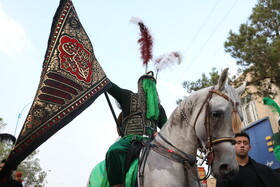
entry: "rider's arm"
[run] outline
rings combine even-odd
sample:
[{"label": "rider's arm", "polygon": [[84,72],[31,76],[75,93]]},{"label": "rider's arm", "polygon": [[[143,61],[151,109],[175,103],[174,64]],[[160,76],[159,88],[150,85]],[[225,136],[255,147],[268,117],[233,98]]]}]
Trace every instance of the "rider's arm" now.
[{"label": "rider's arm", "polygon": [[112,86],[108,91],[109,94],[113,97],[121,104],[122,104],[122,89],[118,86],[112,82],[111,81]]},{"label": "rider's arm", "polygon": [[158,127],[160,128],[166,123],[167,119],[167,117],[164,109],[161,104],[159,108],[160,110],[160,111],[158,123]]}]

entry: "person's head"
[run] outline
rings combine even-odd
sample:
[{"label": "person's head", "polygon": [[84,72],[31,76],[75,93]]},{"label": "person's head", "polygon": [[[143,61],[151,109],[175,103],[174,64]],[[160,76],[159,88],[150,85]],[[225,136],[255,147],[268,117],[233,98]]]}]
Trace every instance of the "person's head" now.
[{"label": "person's head", "polygon": [[242,157],[240,158],[248,157],[248,154],[251,148],[250,142],[250,138],[248,134],[245,132],[242,132],[235,134],[235,138],[236,142],[235,147],[235,152],[237,157]]},{"label": "person's head", "polygon": [[4,160],[1,160],[0,167],[0,172],[4,166],[6,162],[6,159],[2,159]]},{"label": "person's head", "polygon": [[14,180],[19,181],[17,182],[22,182],[22,173],[18,171],[18,172],[15,173]]},{"label": "person's head", "polygon": [[155,79],[153,71],[150,71],[140,77],[138,80],[138,84],[142,82],[144,80],[150,80],[156,83],[156,79]]},{"label": "person's head", "polygon": [[[7,159],[2,159],[0,165],[0,172],[2,170],[4,166],[7,161]],[[18,168],[16,167],[14,168],[13,169],[11,172],[12,173]]]}]

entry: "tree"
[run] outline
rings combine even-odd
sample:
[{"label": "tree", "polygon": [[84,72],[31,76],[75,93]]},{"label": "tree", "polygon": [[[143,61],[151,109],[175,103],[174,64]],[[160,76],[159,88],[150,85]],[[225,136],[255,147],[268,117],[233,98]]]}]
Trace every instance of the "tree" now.
[{"label": "tree", "polygon": [[[184,86],[182,87],[186,89],[188,93],[192,93],[194,91],[200,90],[200,89],[215,85],[218,83],[218,80],[220,76],[219,72],[216,69],[216,67],[213,67],[211,72],[209,72],[209,76],[211,77],[207,77],[205,73],[202,73],[202,77],[200,78],[196,81],[191,82],[189,81],[185,81],[181,84]],[[176,103],[178,104],[184,99],[177,99]],[[231,82],[231,79],[229,79],[229,82]],[[185,96],[184,100],[186,98]]]},{"label": "tree", "polygon": [[6,124],[5,122],[4,124],[3,118],[0,117],[0,132],[5,128]]},{"label": "tree", "polygon": [[[47,182],[46,180],[47,172],[43,171],[40,165],[39,159],[35,157],[38,152],[40,151],[36,150],[31,154],[17,167],[17,171],[19,171],[23,173],[23,179],[25,182],[25,187],[44,187]],[[13,144],[9,141],[3,141],[5,142],[0,142],[0,158],[2,159],[7,158],[13,146]],[[3,120],[4,119],[0,118],[0,132],[3,130],[6,125]]]},{"label": "tree", "polygon": [[212,72],[209,72],[210,78],[207,77],[205,73],[202,73],[202,78],[201,78],[194,82],[186,81],[183,82],[183,88],[185,88],[189,94],[190,93],[193,91],[196,91],[200,89],[208,87],[214,85],[218,83],[218,80],[220,76],[218,71],[217,71],[215,67],[213,67],[212,70]]},{"label": "tree", "polygon": [[229,36],[224,45],[226,52],[230,53],[232,57],[236,59],[239,67],[239,72],[243,72],[243,78],[238,79],[239,83],[243,81],[247,75],[251,77],[250,83],[249,81],[247,85],[252,85],[256,87],[258,91],[250,93],[255,94],[261,97],[274,97],[277,93],[272,84],[276,85],[278,88],[280,85],[280,38],[279,34],[280,30],[280,1],[276,0],[260,0],[253,9],[252,13],[245,24],[240,24],[239,33],[229,32]]}]

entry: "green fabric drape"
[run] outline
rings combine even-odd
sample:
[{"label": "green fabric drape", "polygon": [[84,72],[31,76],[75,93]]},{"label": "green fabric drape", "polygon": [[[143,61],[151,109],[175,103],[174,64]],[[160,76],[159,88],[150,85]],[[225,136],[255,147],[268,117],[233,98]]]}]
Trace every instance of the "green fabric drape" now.
[{"label": "green fabric drape", "polygon": [[159,115],[158,100],[157,92],[156,87],[156,82],[150,79],[144,79],[142,83],[144,91],[146,94],[146,117],[149,119],[153,120],[157,120]]},{"label": "green fabric drape", "polygon": [[277,160],[280,162],[280,145],[279,145],[275,147],[274,150],[274,154]]},{"label": "green fabric drape", "polygon": [[143,141],[141,140],[146,139],[148,138],[138,135],[132,135],[132,134],[123,137],[112,145],[110,147],[106,155],[106,161],[107,169],[106,167],[107,174],[109,177],[110,181],[109,181],[111,185],[120,184],[122,184],[125,179],[126,176],[125,171],[125,167],[127,155],[132,142],[135,141]]},{"label": "green fabric drape", "polygon": [[129,169],[126,175],[125,186],[126,187],[135,187],[137,182],[138,166],[139,160],[137,159],[135,160],[131,163],[131,164]]},{"label": "green fabric drape", "polygon": [[280,132],[276,132],[278,133],[273,134],[273,141],[274,155],[279,162],[280,162]]},{"label": "green fabric drape", "polygon": [[106,157],[106,166],[107,173],[109,177],[109,181],[111,185],[122,184],[125,179],[125,166],[127,154],[129,150],[131,143],[131,137],[124,136],[124,137],[119,140],[112,145],[110,147],[107,152]]},{"label": "green fabric drape", "polygon": [[[90,175],[89,181],[87,187],[110,187],[109,181],[108,181],[106,169],[106,165],[105,161],[103,161],[98,164],[95,167],[92,171]],[[139,160],[137,159],[133,161],[127,173],[126,172],[125,186],[128,187],[135,187],[137,183],[138,166]]]},{"label": "green fabric drape", "polygon": [[109,182],[107,178],[107,174],[105,165],[105,161],[103,161],[101,162],[95,166],[95,167],[92,171],[90,175],[89,181],[87,187],[110,187],[110,186]]},{"label": "green fabric drape", "polygon": [[274,107],[275,111],[274,109],[273,112],[277,112],[280,117],[280,108],[278,104],[272,99],[268,97],[264,97],[263,99],[263,103],[266,105],[268,105]]}]

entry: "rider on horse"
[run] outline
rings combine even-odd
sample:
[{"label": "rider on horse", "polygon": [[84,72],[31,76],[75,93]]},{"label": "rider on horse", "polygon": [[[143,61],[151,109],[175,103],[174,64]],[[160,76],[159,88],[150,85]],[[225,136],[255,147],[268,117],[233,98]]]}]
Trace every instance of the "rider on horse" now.
[{"label": "rider on horse", "polygon": [[137,41],[141,46],[141,53],[143,61],[143,65],[146,66],[146,73],[139,78],[138,83],[138,92],[134,93],[129,90],[120,88],[116,84],[112,83],[112,87],[107,92],[118,101],[122,110],[119,120],[118,128],[119,134],[123,137],[113,144],[108,150],[105,161],[107,177],[111,186],[121,186],[125,181],[126,173],[129,167],[130,163],[138,157],[144,141],[148,141],[153,139],[158,127],[161,128],[167,120],[166,114],[164,109],[160,103],[156,87],[156,78],[159,71],[176,61],[180,63],[182,59],[180,52],[172,52],[158,57],[155,61],[156,76],[154,78],[154,73],[151,71],[147,72],[148,63],[152,57],[152,47],[153,41],[148,29],[141,20],[134,19],[130,20],[139,25],[141,33],[141,38]]},{"label": "rider on horse", "polygon": [[120,186],[124,183],[126,171],[125,172],[126,161],[127,155],[132,142],[138,140],[148,139],[152,139],[154,135],[157,131],[157,127],[161,128],[167,120],[165,112],[163,108],[159,102],[158,95],[156,89],[156,81],[153,76],[153,72],[148,72],[148,73],[140,77],[138,81],[138,93],[133,93],[132,91],[120,88],[116,84],[112,83],[112,88],[107,92],[111,95],[118,101],[122,109],[122,116],[121,127],[120,131],[123,137],[112,145],[109,149],[106,155],[106,168],[108,176],[109,181],[111,186]]}]

